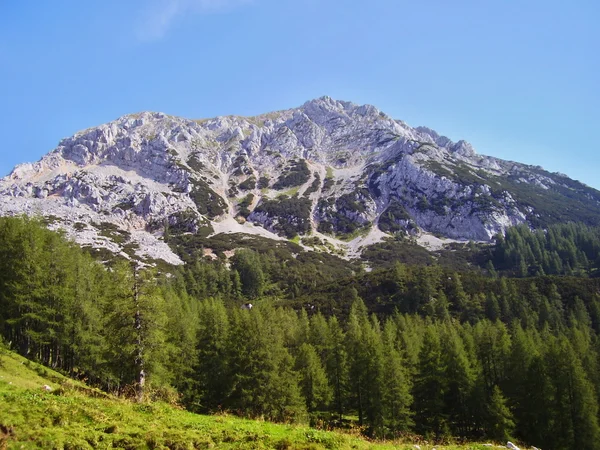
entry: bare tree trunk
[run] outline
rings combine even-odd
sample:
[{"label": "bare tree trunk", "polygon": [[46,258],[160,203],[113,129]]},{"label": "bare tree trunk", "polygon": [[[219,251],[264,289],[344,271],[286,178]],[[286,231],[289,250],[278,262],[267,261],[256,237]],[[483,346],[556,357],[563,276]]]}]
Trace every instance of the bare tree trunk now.
[{"label": "bare tree trunk", "polygon": [[146,374],[144,368],[143,348],[142,315],[140,310],[139,297],[139,292],[137,268],[134,268],[134,300],[136,311],[135,316],[136,342],[136,357],[135,362],[137,375],[136,392],[136,398],[138,402],[142,402],[144,397],[144,390]]}]

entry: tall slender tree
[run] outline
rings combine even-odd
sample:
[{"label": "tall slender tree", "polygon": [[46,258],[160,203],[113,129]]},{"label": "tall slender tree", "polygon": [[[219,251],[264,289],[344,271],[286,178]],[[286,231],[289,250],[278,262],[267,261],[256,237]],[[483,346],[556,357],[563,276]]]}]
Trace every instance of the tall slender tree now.
[{"label": "tall slender tree", "polygon": [[442,350],[438,328],[430,325],[425,331],[423,343],[419,354],[418,371],[415,377],[413,389],[415,416],[415,428],[417,432],[427,436],[440,436],[448,433],[448,425],[444,398],[446,394],[446,385],[445,368],[442,356]]}]

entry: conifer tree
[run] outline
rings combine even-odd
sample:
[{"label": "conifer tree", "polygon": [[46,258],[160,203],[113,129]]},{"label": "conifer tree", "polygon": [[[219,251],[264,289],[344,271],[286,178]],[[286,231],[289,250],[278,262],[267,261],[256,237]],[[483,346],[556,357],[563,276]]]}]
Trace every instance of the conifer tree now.
[{"label": "conifer tree", "polygon": [[511,412],[507,405],[507,402],[500,389],[497,385],[493,387],[492,392],[486,405],[485,423],[486,435],[490,438],[499,442],[505,442],[509,440],[514,429],[514,423]]},{"label": "conifer tree", "polygon": [[195,409],[206,412],[217,411],[227,403],[226,399],[231,389],[231,374],[229,370],[229,355],[228,351],[230,327],[228,314],[222,300],[209,299],[201,302],[198,317],[197,348],[197,361],[194,366],[195,390],[192,401]]},{"label": "conifer tree", "polygon": [[367,399],[366,385],[369,381],[366,377],[365,369],[367,362],[367,356],[364,344],[366,336],[364,334],[366,323],[368,326],[368,320],[366,308],[361,299],[355,301],[352,305],[348,320],[346,336],[346,352],[348,356],[348,375],[351,394],[349,398],[352,406],[357,410],[358,414],[359,426],[365,425],[365,411]]},{"label": "conifer tree", "polygon": [[369,427],[368,431],[370,435],[380,437],[384,436],[385,414],[385,393],[387,381],[385,378],[385,373],[384,350],[382,342],[380,324],[375,315],[372,315],[369,321],[362,322],[363,347],[364,363],[364,378],[367,382],[364,389],[366,396],[364,404],[365,422]]},{"label": "conifer tree", "polygon": [[108,276],[104,268],[87,255],[79,253],[72,258],[75,283],[70,304],[66,305],[65,312],[64,331],[66,349],[64,369],[73,375],[87,376],[90,381],[99,380],[102,363],[102,309],[106,299],[103,293],[105,284],[108,280]]},{"label": "conifer tree", "polygon": [[242,412],[251,417],[264,417],[270,420],[281,421],[302,421],[306,413],[305,403],[299,388],[297,375],[293,370],[293,360],[283,344],[282,330],[277,328],[277,323],[270,320],[272,311],[268,309],[263,311],[257,307],[250,310],[236,310],[232,312],[231,331],[229,335],[228,349],[232,376],[232,389],[227,404],[228,408]]},{"label": "conifer tree", "polygon": [[445,406],[444,399],[446,392],[446,381],[439,332],[435,326],[428,326],[425,332],[422,346],[419,354],[418,371],[415,377],[413,391],[415,418],[415,430],[426,436],[440,436],[447,433],[447,417],[445,413]]},{"label": "conifer tree", "polygon": [[328,322],[329,335],[331,340],[330,345],[331,350],[327,358],[325,365],[329,382],[333,390],[333,406],[338,415],[341,423],[347,401],[347,393],[349,388],[348,371],[348,356],[345,343],[346,339],[345,335],[336,317],[332,316]]},{"label": "conifer tree", "polygon": [[169,379],[169,371],[168,351],[165,347],[167,318],[165,301],[159,294],[154,273],[147,271],[139,271],[126,262],[120,262],[113,267],[112,290],[107,305],[105,326],[107,349],[107,355],[113,380],[120,389],[126,386],[134,386],[136,390],[136,398],[141,401],[144,397],[147,379],[159,383]]},{"label": "conifer tree", "polygon": [[319,312],[310,318],[308,341],[315,349],[324,367],[326,366],[328,359],[332,353],[333,345],[331,334],[326,318]]},{"label": "conifer tree", "polygon": [[469,359],[460,337],[452,326],[448,324],[441,329],[441,365],[445,369],[444,396],[444,415],[448,418],[450,428],[454,435],[466,436],[473,422],[473,414],[471,401],[475,382],[475,375],[471,367]]},{"label": "conifer tree", "polygon": [[306,401],[307,408],[309,412],[325,409],[331,400],[332,392],[324,369],[315,349],[311,344],[303,343],[299,349],[295,367],[296,370],[299,374],[300,378],[299,382],[302,393]]},{"label": "conifer tree", "polygon": [[261,296],[265,287],[265,277],[259,255],[254,251],[247,249],[242,249],[237,251],[232,260],[232,268],[239,273],[241,284],[241,289],[244,296],[251,299],[257,298]]},{"label": "conifer tree", "polygon": [[493,292],[487,294],[485,302],[485,315],[489,320],[493,322],[500,319],[501,315],[501,309],[496,296]]},{"label": "conifer tree", "polygon": [[16,223],[12,231],[15,241],[12,247],[11,266],[7,268],[8,274],[5,295],[10,298],[12,314],[8,313],[6,323],[9,328],[9,340],[18,347],[20,354],[39,359],[43,336],[42,329],[46,320],[45,314],[44,299],[46,293],[45,278],[48,270],[43,265],[48,262],[48,258],[43,256],[43,231],[28,219],[24,219],[22,223]]},{"label": "conifer tree", "polygon": [[500,322],[492,323],[488,321],[482,321],[476,324],[474,329],[478,358],[481,363],[483,379],[485,383],[486,389],[489,395],[495,385],[502,387],[506,380],[506,364],[510,350],[510,337],[504,324]]},{"label": "conifer tree", "polygon": [[413,424],[411,407],[413,399],[410,391],[411,387],[409,377],[400,352],[396,344],[396,336],[397,332],[395,324],[392,320],[387,320],[384,326],[383,335],[383,354],[385,355],[383,371],[383,404],[386,428],[392,432],[392,436],[396,436],[400,433],[409,431]]},{"label": "conifer tree", "polygon": [[582,366],[569,342],[566,338],[562,337],[556,339],[550,346],[546,361],[553,388],[553,447],[559,449],[572,449],[592,450],[600,447],[600,428],[598,422],[598,404],[594,389],[586,376]]}]

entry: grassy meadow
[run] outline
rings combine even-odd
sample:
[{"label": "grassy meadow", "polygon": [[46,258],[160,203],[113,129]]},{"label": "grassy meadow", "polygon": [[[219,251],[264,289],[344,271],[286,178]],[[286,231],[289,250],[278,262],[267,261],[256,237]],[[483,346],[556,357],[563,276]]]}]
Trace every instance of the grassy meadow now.
[{"label": "grassy meadow", "polygon": [[[111,396],[9,352],[4,351],[0,356],[0,449],[27,449],[31,448],[72,449],[110,448],[139,449],[153,448],[186,449],[212,448],[237,449],[415,449],[415,442],[372,442],[353,434],[317,430],[305,426],[274,424],[268,422],[242,419],[229,415],[204,416],[190,413],[175,406],[158,402],[140,404]],[[445,450],[490,449],[482,444],[434,446],[419,441],[421,450]],[[53,391],[44,391],[44,385],[50,386]]]}]

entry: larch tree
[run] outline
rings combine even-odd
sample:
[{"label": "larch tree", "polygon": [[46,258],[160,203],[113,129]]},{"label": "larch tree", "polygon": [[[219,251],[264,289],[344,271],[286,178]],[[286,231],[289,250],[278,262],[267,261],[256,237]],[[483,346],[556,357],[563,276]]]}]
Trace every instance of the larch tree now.
[{"label": "larch tree", "polygon": [[166,340],[166,327],[168,320],[164,299],[159,295],[154,272],[150,271],[140,271],[126,262],[120,262],[114,266],[112,274],[112,290],[107,306],[105,327],[107,346],[107,360],[110,361],[113,378],[119,388],[130,386],[135,387],[135,395],[139,402],[144,398],[146,382],[154,378],[158,381],[168,377],[166,373],[169,367],[168,354],[165,344]]},{"label": "larch tree", "polygon": [[422,347],[419,353],[418,370],[414,380],[413,391],[415,418],[415,427],[416,431],[426,436],[439,436],[447,434],[448,430],[447,418],[444,400],[446,392],[446,383],[445,370],[439,333],[437,327],[430,325],[425,331]]},{"label": "larch tree", "polygon": [[300,346],[296,360],[295,369],[299,375],[299,382],[302,393],[306,401],[307,408],[309,412],[320,410],[325,410],[328,406],[332,397],[332,391],[328,381],[327,376],[320,359],[315,349],[311,344],[304,343]]}]

